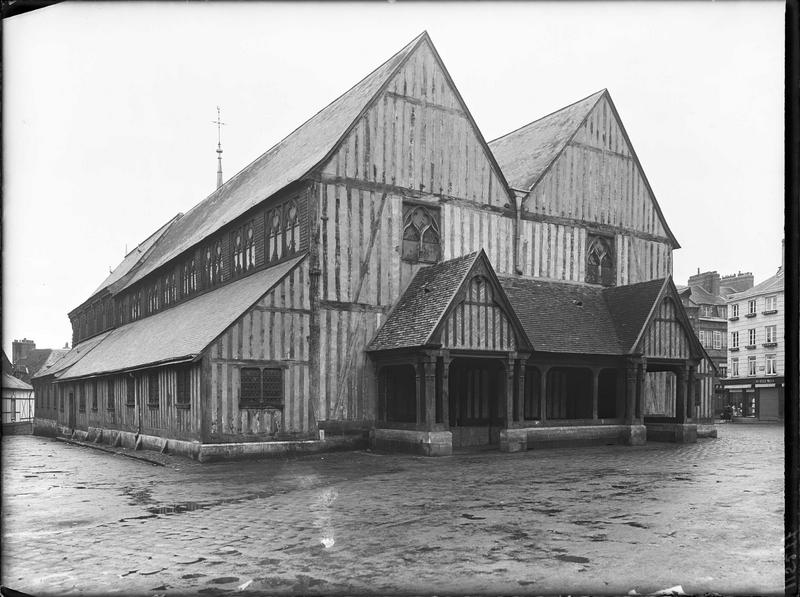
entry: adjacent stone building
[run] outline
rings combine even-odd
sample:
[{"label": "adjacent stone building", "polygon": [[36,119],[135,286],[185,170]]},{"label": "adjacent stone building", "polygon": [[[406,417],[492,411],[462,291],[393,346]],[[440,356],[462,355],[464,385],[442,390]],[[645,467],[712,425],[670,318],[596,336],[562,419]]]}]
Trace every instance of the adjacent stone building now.
[{"label": "adjacent stone building", "polygon": [[784,416],[784,361],[785,349],[784,326],[784,267],[783,264],[775,275],[745,291],[732,294],[727,298],[728,318],[728,349],[727,378],[722,380],[721,385],[726,395],[726,402],[737,407],[742,416],[769,421],[782,420]]},{"label": "adjacent stone building", "polygon": [[185,214],[178,214],[143,241],[71,315],[75,348],[33,381],[37,386],[37,428],[44,432],[89,434],[96,438],[184,452],[202,460],[233,454],[270,452],[280,445],[312,450],[335,434],[369,434],[374,447],[447,455],[454,447],[490,444],[509,451],[558,441],[642,443],[647,438],[692,442],[696,436],[694,394],[698,367],[713,366],[695,336],[671,278],[673,250],[680,247],[664,217],[608,91],[602,90],[487,144],[428,35],[424,33]]}]

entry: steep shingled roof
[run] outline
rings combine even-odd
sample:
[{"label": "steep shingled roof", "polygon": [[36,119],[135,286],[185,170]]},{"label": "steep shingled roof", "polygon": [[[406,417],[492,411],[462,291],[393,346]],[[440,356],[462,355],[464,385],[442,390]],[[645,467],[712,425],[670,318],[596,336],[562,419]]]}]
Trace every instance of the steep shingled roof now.
[{"label": "steep shingled roof", "polygon": [[691,291],[691,299],[695,304],[702,305],[725,305],[727,302],[724,297],[715,295],[705,290],[702,286],[693,285],[690,287]]},{"label": "steep shingled roof", "polygon": [[467,255],[420,269],[366,349],[373,351],[422,346],[427,343],[464,280],[478,258],[479,252],[474,252]]},{"label": "steep shingled roof", "polygon": [[183,360],[197,356],[219,335],[290,272],[306,256],[302,255],[223,286],[153,315],[121,326],[108,332],[94,349],[89,351],[69,368],[60,372],[55,376],[60,380],[64,380],[110,373],[127,369]]},{"label": "steep shingled roof", "polygon": [[203,201],[190,210],[167,231],[153,249],[151,254],[127,282],[126,288],[185,251],[262,201],[301,178],[323,161],[336,147],[371,101],[396,72],[411,53],[423,40],[428,40],[427,31],[423,33],[358,83],[229,180]]},{"label": "steep shingled roof", "polygon": [[112,332],[109,330],[83,341],[75,346],[58,360],[47,368],[43,368],[38,371],[34,377],[42,377],[56,374],[65,370],[76,363],[83,358],[96,347]]},{"label": "steep shingled roof", "polygon": [[625,354],[633,349],[638,338],[648,319],[654,304],[658,298],[667,282],[666,278],[661,278],[641,283],[604,289],[603,293],[610,314],[615,326],[618,340]]},{"label": "steep shingled roof", "polygon": [[33,389],[31,385],[15,377],[6,373],[2,373],[2,389],[25,390],[32,391]]},{"label": "steep shingled roof", "polygon": [[535,351],[582,354],[597,354],[618,355],[624,352],[617,338],[616,327],[603,296],[603,289],[575,284],[552,282],[534,279],[503,276],[500,281]]},{"label": "steep shingled roof", "polygon": [[514,188],[528,191],[538,180],[547,168],[558,156],[605,92],[602,90],[568,106],[541,118],[490,142],[489,145],[509,184]]}]

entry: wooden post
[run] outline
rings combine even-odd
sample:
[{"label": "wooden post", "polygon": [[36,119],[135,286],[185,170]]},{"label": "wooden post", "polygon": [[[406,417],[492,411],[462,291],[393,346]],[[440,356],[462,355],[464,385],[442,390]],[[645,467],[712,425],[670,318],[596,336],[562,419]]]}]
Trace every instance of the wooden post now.
[{"label": "wooden post", "polygon": [[424,361],[423,365],[424,371],[424,403],[425,409],[424,422],[430,431],[436,423],[435,411],[436,389],[436,358],[432,356],[427,356]]},{"label": "wooden post", "polygon": [[689,365],[687,379],[687,405],[686,415],[688,420],[695,419],[695,396],[696,374],[697,368]]},{"label": "wooden post", "polygon": [[415,366],[415,386],[416,390],[415,394],[416,412],[416,422],[418,426],[425,422],[425,410],[424,393],[425,389],[424,368],[424,364],[420,361]]},{"label": "wooden post", "polygon": [[514,369],[515,359],[510,355],[505,364],[506,373],[505,388],[505,424],[506,428],[510,428],[514,426],[515,399],[514,392]]},{"label": "wooden post", "polygon": [[633,424],[636,414],[636,405],[639,400],[638,394],[640,393],[638,364],[636,360],[629,359],[626,368],[626,397],[625,424]]},{"label": "wooden post", "polygon": [[539,368],[541,373],[540,380],[540,422],[545,423],[547,419],[547,376],[550,366],[543,366]]},{"label": "wooden post", "polygon": [[675,421],[681,424],[686,423],[687,417],[687,412],[686,405],[688,385],[688,367],[682,366],[677,369],[676,376],[676,394]]},{"label": "wooden post", "polygon": [[[316,428],[321,414],[327,418],[327,414],[322,407],[322,398],[320,374],[320,280],[321,276],[320,257],[320,242],[319,185],[315,183],[306,190],[306,199],[308,207],[308,214],[307,229],[309,233],[309,303],[310,308],[308,345],[309,353],[309,386],[307,416],[309,420],[309,430]],[[265,255],[270,250],[265,247]]]},{"label": "wooden post", "polygon": [[525,380],[525,359],[517,359],[516,364],[517,367],[516,372],[517,397],[515,419],[521,423],[524,419]]},{"label": "wooden post", "polygon": [[593,378],[592,387],[592,419],[596,421],[598,418],[598,405],[599,383],[599,375],[600,369],[596,368],[592,368],[592,380]]},{"label": "wooden post", "polygon": [[450,364],[452,360],[448,352],[444,351],[442,360],[443,368],[441,377],[442,389],[441,393],[442,401],[442,424],[449,427],[449,376]]}]

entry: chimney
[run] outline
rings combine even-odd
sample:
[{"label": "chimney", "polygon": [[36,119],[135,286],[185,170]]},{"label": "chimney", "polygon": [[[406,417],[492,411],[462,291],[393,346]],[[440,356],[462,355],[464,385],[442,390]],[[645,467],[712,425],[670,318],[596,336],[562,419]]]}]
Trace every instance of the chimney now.
[{"label": "chimney", "polygon": [[688,286],[700,286],[707,292],[715,296],[719,296],[720,292],[720,276],[716,271],[700,273],[698,267],[698,274],[691,276],[688,280]]}]

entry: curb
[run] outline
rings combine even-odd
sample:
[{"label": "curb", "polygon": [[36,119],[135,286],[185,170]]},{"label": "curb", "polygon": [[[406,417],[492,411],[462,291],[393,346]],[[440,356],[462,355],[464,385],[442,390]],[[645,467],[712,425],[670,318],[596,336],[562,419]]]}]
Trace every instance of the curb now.
[{"label": "curb", "polygon": [[145,456],[136,454],[132,454],[120,451],[94,444],[61,437],[56,437],[55,440],[77,446],[89,448],[109,453],[114,454],[149,463],[150,464],[164,467],[165,464],[156,460],[151,459]]}]

